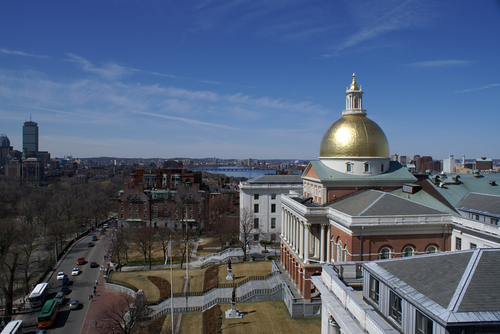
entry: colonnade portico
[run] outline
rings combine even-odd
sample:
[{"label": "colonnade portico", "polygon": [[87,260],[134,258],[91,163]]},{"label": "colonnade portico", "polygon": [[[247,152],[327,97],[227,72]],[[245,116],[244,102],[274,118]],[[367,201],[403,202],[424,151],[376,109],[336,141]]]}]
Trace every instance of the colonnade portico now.
[{"label": "colonnade portico", "polygon": [[281,236],[291,250],[296,254],[298,258],[302,260],[304,264],[308,264],[311,261],[323,263],[331,258],[331,244],[329,241],[330,228],[329,224],[312,224],[299,218],[293,213],[282,207],[282,232]]}]

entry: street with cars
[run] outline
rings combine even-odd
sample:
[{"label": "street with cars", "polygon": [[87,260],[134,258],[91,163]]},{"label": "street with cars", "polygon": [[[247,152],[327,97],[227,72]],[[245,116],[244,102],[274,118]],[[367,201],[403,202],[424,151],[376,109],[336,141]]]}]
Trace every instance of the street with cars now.
[{"label": "street with cars", "polygon": [[[50,292],[47,299],[55,298],[60,305],[59,314],[52,328],[46,330],[48,334],[57,334],[80,333],[83,326],[90,302],[89,295],[93,294],[95,282],[99,275],[99,268],[107,249],[108,241],[108,237],[104,234],[99,234],[101,228],[91,233],[78,241],[61,261],[48,281],[50,288]],[[40,310],[40,306],[22,315],[24,333],[38,333],[37,322],[37,316]],[[89,243],[92,243],[92,247],[88,247]]]}]

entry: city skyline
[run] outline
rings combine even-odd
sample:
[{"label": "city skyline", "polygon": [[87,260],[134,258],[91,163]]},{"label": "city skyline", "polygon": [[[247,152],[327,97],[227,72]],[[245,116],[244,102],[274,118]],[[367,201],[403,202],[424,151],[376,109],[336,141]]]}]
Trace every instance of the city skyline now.
[{"label": "city skyline", "polygon": [[479,6],[465,1],[424,1],[338,2],[298,1],[194,1],[182,4],[168,1],[89,1],[82,3],[59,1],[50,6],[36,1],[4,1],[0,3],[0,65],[0,133],[6,133],[15,149],[22,150],[22,126],[30,118],[39,125],[39,148],[53,156],[147,158],[196,157],[317,160],[321,138],[330,125],[340,117],[345,105],[344,93],[354,71],[364,92],[363,101],[367,116],[379,124],[388,138],[391,155],[429,155],[438,161],[452,155],[456,158],[499,157],[493,137],[499,117],[496,112],[500,86],[498,57],[500,49],[495,37],[500,28],[500,2],[487,0]]}]

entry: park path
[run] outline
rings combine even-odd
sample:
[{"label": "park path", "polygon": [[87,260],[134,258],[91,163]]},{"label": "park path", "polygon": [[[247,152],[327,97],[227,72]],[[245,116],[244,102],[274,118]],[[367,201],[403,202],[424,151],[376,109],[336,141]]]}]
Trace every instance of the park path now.
[{"label": "park path", "polygon": [[[119,293],[110,291],[104,288],[104,278],[102,273],[100,273],[98,279],[98,284],[96,290],[97,291],[96,295],[90,303],[82,329],[81,334],[92,334],[103,333],[102,328],[98,322],[95,328],[94,322],[99,316],[100,310],[104,305],[119,299],[120,295]],[[103,264],[106,269],[108,260],[107,260]]]}]

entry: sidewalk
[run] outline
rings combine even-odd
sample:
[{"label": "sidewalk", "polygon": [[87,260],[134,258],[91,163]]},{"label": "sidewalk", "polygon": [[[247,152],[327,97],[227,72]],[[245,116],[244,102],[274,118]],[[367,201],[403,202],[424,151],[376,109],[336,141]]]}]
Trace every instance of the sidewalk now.
[{"label": "sidewalk", "polygon": [[[101,333],[98,319],[97,328],[94,327],[94,322],[99,316],[100,309],[105,305],[119,298],[119,293],[109,291],[104,288],[104,281],[103,274],[100,273],[98,279],[98,285],[96,289],[97,293],[92,302],[87,300],[83,301],[84,308],[90,305],[87,311],[86,317],[82,329],[81,334],[88,334]],[[107,260],[102,264],[106,267],[108,262]]]}]

